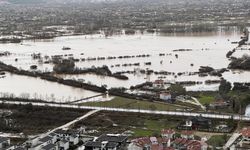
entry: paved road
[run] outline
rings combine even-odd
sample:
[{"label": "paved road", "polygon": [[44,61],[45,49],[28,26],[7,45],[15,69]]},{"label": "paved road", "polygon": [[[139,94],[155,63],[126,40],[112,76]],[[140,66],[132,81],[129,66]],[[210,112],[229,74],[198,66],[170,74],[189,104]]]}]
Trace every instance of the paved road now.
[{"label": "paved road", "polygon": [[[202,116],[207,118],[218,119],[230,119],[246,121],[250,121],[250,118],[246,116],[235,114],[234,115],[222,114],[203,113],[195,112],[189,112],[171,111],[156,111],[150,110],[134,109],[116,108],[101,107],[85,106],[74,105],[64,104],[43,103],[41,102],[33,102],[32,101],[32,105],[37,106],[56,107],[79,109],[96,110],[110,111],[121,112],[130,112],[137,113],[156,114],[165,115],[180,116],[184,116],[188,117],[195,116]],[[0,103],[13,104],[19,104],[23,105],[30,104],[31,102],[10,101],[4,101],[0,100]]]},{"label": "paved road", "polygon": [[204,110],[206,110],[206,107],[200,103],[198,99],[194,97],[191,98],[196,102],[197,106],[198,105]]},{"label": "paved road", "polygon": [[230,147],[234,142],[235,141],[242,135],[239,133],[233,133],[233,134],[227,142],[223,148],[224,149],[230,148]]}]

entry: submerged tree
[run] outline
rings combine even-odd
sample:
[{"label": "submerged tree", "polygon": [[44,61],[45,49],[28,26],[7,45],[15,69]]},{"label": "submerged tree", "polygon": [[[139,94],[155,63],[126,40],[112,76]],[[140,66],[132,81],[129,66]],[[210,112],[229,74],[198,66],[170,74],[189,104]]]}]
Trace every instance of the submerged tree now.
[{"label": "submerged tree", "polygon": [[74,70],[75,64],[73,60],[64,59],[62,60],[57,62],[53,68],[53,70],[57,73],[63,73],[72,72]]},{"label": "submerged tree", "polygon": [[232,87],[230,82],[229,82],[224,79],[222,79],[220,83],[219,89],[219,93],[221,94],[225,94],[229,92],[230,91]]}]

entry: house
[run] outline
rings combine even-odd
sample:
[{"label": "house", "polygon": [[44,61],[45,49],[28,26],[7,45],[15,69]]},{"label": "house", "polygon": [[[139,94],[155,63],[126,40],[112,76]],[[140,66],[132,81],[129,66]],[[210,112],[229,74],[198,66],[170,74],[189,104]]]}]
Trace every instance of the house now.
[{"label": "house", "polygon": [[16,145],[12,146],[9,146],[11,147],[4,149],[7,150],[27,150],[25,148],[20,146],[14,146]]},{"label": "house", "polygon": [[57,140],[65,140],[69,141],[69,144],[72,145],[77,145],[79,143],[79,139],[80,131],[74,130],[67,130],[59,129],[57,130],[56,130],[54,134],[58,136],[56,136],[57,138]]},{"label": "house", "polygon": [[230,147],[230,150],[246,150],[250,149],[250,127],[245,127],[247,128],[244,128],[241,130],[239,136],[240,134],[239,138],[235,141],[234,142]]},{"label": "house", "polygon": [[175,139],[172,143],[172,147],[174,147],[176,149],[194,150],[207,150],[208,146],[205,142],[203,142],[195,140],[190,140],[183,138],[179,138]]},{"label": "house", "polygon": [[[132,140],[128,147],[128,150],[180,150],[207,150],[208,146],[204,141],[192,140],[184,138],[177,138],[172,140],[164,138],[160,138],[152,137],[154,138],[144,137]],[[156,141],[157,139],[157,143]]]},{"label": "house", "polygon": [[153,87],[156,88],[164,88],[165,87],[164,82],[164,80],[155,80],[153,83]]},{"label": "house", "polygon": [[164,129],[161,131],[161,135],[164,139],[165,138],[171,139],[174,138],[175,132],[173,129]]},{"label": "house", "polygon": [[39,140],[38,142],[43,144],[46,145],[50,144],[54,144],[56,141],[53,137],[49,136],[46,136],[40,139]]},{"label": "house", "polygon": [[55,144],[49,144],[41,148],[41,150],[58,150],[58,146]]},{"label": "house", "polygon": [[151,143],[150,139],[148,138],[150,137],[143,137],[139,138],[131,140],[131,143],[128,148],[130,150],[136,149],[141,150],[145,149],[147,149],[145,150],[150,149]]},{"label": "house", "polygon": [[115,142],[108,142],[106,146],[106,149],[109,150],[118,150],[119,148],[119,144]]},{"label": "house", "polygon": [[166,101],[168,101],[172,99],[171,93],[169,92],[161,92],[160,95],[160,99]]},{"label": "house", "polygon": [[39,138],[40,137],[35,137],[33,138],[32,138],[27,141],[26,142],[27,147],[31,147],[38,144]]},{"label": "house", "polygon": [[25,148],[21,147],[17,147],[12,150],[25,150]]},{"label": "house", "polygon": [[52,138],[52,143],[53,143],[57,142],[58,138],[57,139],[57,134],[56,134],[53,132],[48,135]]},{"label": "house", "polygon": [[79,135],[80,133],[80,131],[74,130],[69,130],[59,129],[54,132],[57,136],[59,138],[64,138],[62,139],[69,138],[70,138],[71,135]]},{"label": "house", "polygon": [[156,137],[150,137],[150,141],[152,145],[158,145],[158,141]]},{"label": "house", "polygon": [[86,143],[85,146],[85,150],[105,150],[103,149],[108,150],[118,150],[119,148],[119,144],[115,142],[111,142],[105,141],[102,142],[98,141],[90,141]]},{"label": "house", "polygon": [[103,142],[101,141],[115,142],[119,144],[119,146],[123,146],[126,145],[127,139],[128,137],[127,136],[123,136],[119,134],[104,134],[102,135],[96,139],[96,141],[100,141]]},{"label": "house", "polygon": [[209,107],[213,109],[221,109],[226,108],[231,105],[227,102],[221,99],[222,100],[217,100],[209,104]]},{"label": "house", "polygon": [[207,129],[211,128],[212,124],[212,121],[209,119],[205,118],[201,116],[199,116],[191,118],[192,124],[192,128],[195,129]]},{"label": "house", "polygon": [[85,150],[100,150],[105,147],[104,146],[101,142],[92,141],[87,142],[84,146],[85,146]]},{"label": "house", "polygon": [[69,141],[62,139],[64,140],[60,140],[59,142],[59,146],[60,150],[68,150],[69,148]]},{"label": "house", "polygon": [[35,145],[32,145],[31,149],[30,147],[29,150],[42,150],[40,149],[46,145],[47,144],[41,143],[39,143]]},{"label": "house", "polygon": [[0,137],[0,149],[2,149],[8,147],[10,144],[10,139],[5,137]]},{"label": "house", "polygon": [[73,135],[70,135],[69,140],[70,144],[73,145],[77,145],[79,142],[79,135],[75,134],[71,134]]},{"label": "house", "polygon": [[85,150],[104,150],[102,149],[111,150],[116,150],[124,148],[126,146],[127,138],[128,138],[127,136],[123,136],[119,134],[104,134],[102,135],[96,139],[97,140],[87,142],[84,146],[85,146]]},{"label": "house", "polygon": [[195,139],[194,138],[194,136],[193,131],[187,130],[185,130],[181,132],[181,138],[191,140]]},{"label": "house", "polygon": [[207,129],[211,128],[212,124],[212,121],[209,119],[205,118],[201,116],[198,116],[194,117],[190,117],[184,122],[186,123],[183,123],[177,127],[178,129],[187,130],[194,130]]},{"label": "house", "polygon": [[246,146],[250,148],[250,127],[246,128],[243,128],[240,133],[241,133],[242,137],[242,139],[240,143],[240,146],[243,147],[243,146],[246,147]]}]

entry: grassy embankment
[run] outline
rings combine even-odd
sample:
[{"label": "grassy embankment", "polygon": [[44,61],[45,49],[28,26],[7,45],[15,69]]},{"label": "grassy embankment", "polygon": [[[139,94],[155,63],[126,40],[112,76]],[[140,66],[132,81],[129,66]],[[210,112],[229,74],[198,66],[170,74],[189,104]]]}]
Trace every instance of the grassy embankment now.
[{"label": "grassy embankment", "polygon": [[173,104],[157,102],[143,101],[139,100],[131,99],[120,97],[116,97],[110,101],[100,102],[91,102],[83,103],[80,105],[88,106],[92,106],[107,107],[120,108],[137,109],[155,110],[165,111],[172,110],[180,109],[184,109],[186,108],[185,106],[181,106]]}]

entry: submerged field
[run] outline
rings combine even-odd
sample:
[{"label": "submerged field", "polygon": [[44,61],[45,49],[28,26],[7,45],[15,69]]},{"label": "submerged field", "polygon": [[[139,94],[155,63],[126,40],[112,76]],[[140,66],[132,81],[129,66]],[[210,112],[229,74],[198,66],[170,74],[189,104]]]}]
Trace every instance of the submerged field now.
[{"label": "submerged field", "polygon": [[[110,77],[101,76],[91,74],[69,75],[62,75],[62,78],[79,80],[100,86],[105,84],[108,88],[117,87],[124,87],[128,88],[135,85],[140,84],[150,79],[152,81],[160,78],[169,81],[190,81],[201,82],[201,84],[186,87],[188,91],[200,91],[209,90],[214,91],[218,90],[219,84],[205,84],[205,80],[219,80],[219,77],[211,76],[201,77],[197,75],[191,75],[188,73],[197,72],[201,66],[209,66],[217,69],[226,68],[230,62],[226,57],[227,52],[238,46],[230,42],[240,41],[240,30],[233,28],[224,31],[223,29],[216,32],[203,33],[177,34],[160,34],[138,33],[134,35],[117,35],[106,37],[102,34],[87,35],[81,36],[73,36],[59,37],[52,40],[48,40],[24,41],[20,44],[0,44],[0,49],[11,52],[11,55],[1,57],[1,61],[7,64],[10,64],[18,68],[29,70],[31,65],[37,65],[37,70],[46,72],[53,70],[53,64],[46,59],[56,55],[60,55],[64,58],[73,58],[79,60],[75,62],[75,67],[82,69],[94,67],[99,67],[104,65],[108,66],[112,73],[119,72],[126,72],[135,71],[135,73],[124,73],[129,79],[124,81]],[[224,73],[223,77],[228,80],[234,82],[249,82],[250,80],[246,78],[250,73],[235,70]],[[153,70],[157,72],[162,71],[172,72],[172,75],[163,75],[151,74],[150,77],[139,72],[146,69]],[[236,57],[249,52],[240,50],[235,53]],[[41,59],[33,59],[31,55],[41,53]],[[64,46],[72,48],[69,50],[61,50]],[[149,55],[146,57],[136,57],[142,55]],[[132,64],[138,64],[136,66]],[[178,75],[180,73],[183,75]]]}]

